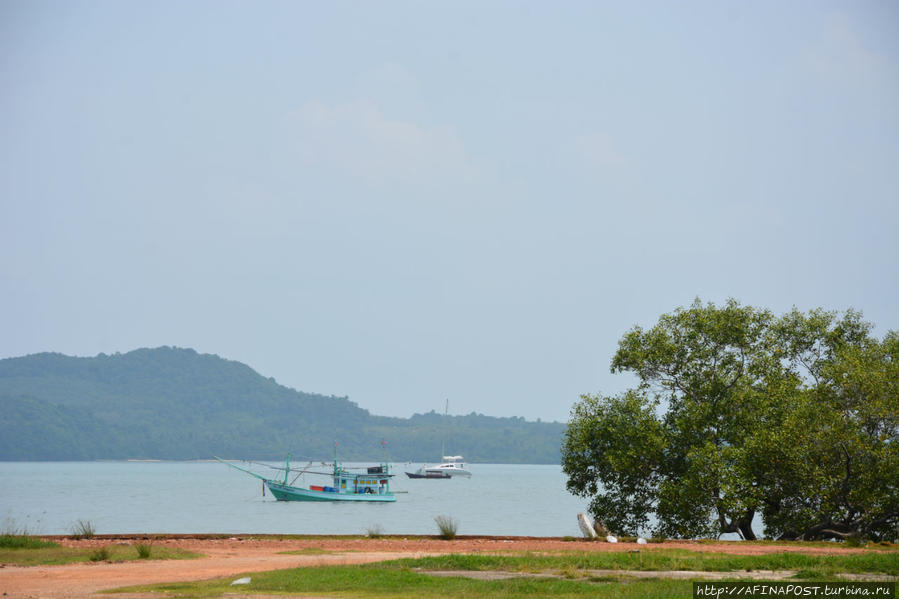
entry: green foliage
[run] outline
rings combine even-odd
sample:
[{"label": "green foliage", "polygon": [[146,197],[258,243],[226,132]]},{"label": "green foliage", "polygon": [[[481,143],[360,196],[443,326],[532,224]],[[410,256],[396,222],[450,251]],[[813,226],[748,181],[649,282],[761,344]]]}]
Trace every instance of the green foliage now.
[{"label": "green foliage", "polygon": [[13,519],[7,518],[0,533],[0,549],[38,549],[52,547],[58,547],[57,543],[50,541],[46,541],[32,534],[27,526],[18,526]]},{"label": "green foliage", "polygon": [[654,412],[656,405],[640,393],[632,391],[618,397],[582,396],[582,401],[574,406],[570,423],[563,447],[563,469],[569,476],[567,486],[570,491],[592,496],[589,509],[595,518],[619,534],[635,534],[646,526],[657,499],[658,474],[654,466],[661,461],[665,441],[661,425]]},{"label": "green foliage", "polygon": [[452,517],[444,515],[437,515],[434,519],[438,527],[440,537],[446,540],[451,540],[456,537],[458,528],[458,522]]},{"label": "green foliage", "polygon": [[475,414],[445,417],[432,411],[405,419],[374,416],[346,398],[299,392],[280,385],[240,363],[186,349],[163,347],[83,359],[50,353],[0,360],[0,460],[78,460],[139,458],[180,459],[207,458],[211,455],[259,459],[281,459],[287,452],[310,459],[326,459],[336,435],[343,460],[371,460],[378,440],[388,439],[391,458],[403,461],[433,461],[440,458],[440,439],[447,439],[447,450],[463,454],[471,462],[528,463],[557,463],[564,423],[528,422],[521,418],[496,418]]},{"label": "green foliage", "polygon": [[104,546],[93,550],[89,556],[89,560],[93,562],[105,561],[109,560],[111,556],[110,552],[108,548]]},{"label": "green foliage", "polygon": [[38,549],[52,547],[59,547],[57,543],[51,541],[47,541],[30,535],[8,534],[0,534],[0,548],[9,549]]},{"label": "green foliage", "polygon": [[[816,336],[821,347],[810,350],[799,358],[813,384],[799,388],[792,396],[789,408],[776,414],[780,427],[763,431],[753,440],[751,475],[765,483],[763,515],[768,536],[799,539],[840,538],[855,542],[862,538],[896,540],[899,536],[899,340],[894,332],[880,340],[854,335],[827,339],[820,331]],[[855,330],[859,327],[837,322],[823,332]]]},{"label": "green foliage", "polygon": [[152,543],[136,543],[135,548],[140,559],[150,559],[152,552]]},{"label": "green foliage", "polygon": [[618,397],[585,396],[574,406],[563,446],[563,464],[571,491],[591,498],[591,512],[621,534],[643,528],[651,514],[658,520],[654,534],[670,537],[705,537],[737,531],[746,539],[756,538],[751,525],[756,513],[762,511],[768,536],[805,539],[866,537],[896,539],[899,535],[899,337],[892,332],[879,342],[857,312],[848,311],[842,317],[819,309],[805,314],[795,310],[777,319],[768,311],[739,305],[732,300],[722,307],[699,303],[663,316],[649,331],[636,326],[622,338],[612,364],[613,372],[632,372],[639,377],[639,387]]}]

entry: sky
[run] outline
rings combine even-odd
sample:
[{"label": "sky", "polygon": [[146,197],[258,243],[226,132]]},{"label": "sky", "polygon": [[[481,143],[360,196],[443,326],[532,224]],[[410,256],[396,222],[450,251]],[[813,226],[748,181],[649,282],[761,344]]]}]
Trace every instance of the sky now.
[{"label": "sky", "polygon": [[406,417],[431,410],[506,416],[564,421],[581,393],[617,394],[635,381],[609,369],[621,335],[695,300],[721,304],[730,298],[780,314],[793,308],[860,309],[879,336],[899,325],[899,2],[879,1],[327,2],[0,0],[0,358],[50,351],[86,357],[168,344],[247,363],[262,375],[302,391],[347,397],[375,414]]}]

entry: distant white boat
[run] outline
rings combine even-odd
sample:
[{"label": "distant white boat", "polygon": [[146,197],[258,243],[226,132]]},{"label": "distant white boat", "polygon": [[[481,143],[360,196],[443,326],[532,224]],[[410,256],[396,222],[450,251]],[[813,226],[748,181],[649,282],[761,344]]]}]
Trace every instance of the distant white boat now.
[{"label": "distant white boat", "polygon": [[[443,462],[437,465],[429,466],[426,464],[415,472],[406,472],[407,476],[414,479],[444,479],[451,478],[455,476],[466,477],[471,477],[471,472],[466,468],[463,456],[450,456],[442,455]],[[448,399],[445,406],[444,423],[448,414]],[[445,451],[445,440],[442,447]]]},{"label": "distant white boat", "polygon": [[466,467],[462,456],[443,456],[443,461],[441,464],[430,466],[425,465],[414,473],[406,472],[407,476],[411,478],[450,478],[454,476],[470,477],[471,473]]}]

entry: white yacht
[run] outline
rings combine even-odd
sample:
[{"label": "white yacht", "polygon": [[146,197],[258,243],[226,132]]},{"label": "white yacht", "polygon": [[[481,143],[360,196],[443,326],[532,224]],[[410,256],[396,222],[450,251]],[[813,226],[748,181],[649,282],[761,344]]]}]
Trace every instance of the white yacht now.
[{"label": "white yacht", "polygon": [[457,476],[470,477],[471,473],[466,467],[462,456],[443,456],[443,463],[438,465],[424,468],[426,473],[441,473],[450,476]]},{"label": "white yacht", "polygon": [[[471,472],[467,469],[462,456],[450,456],[442,455],[443,462],[437,465],[431,466],[425,464],[415,472],[406,472],[407,477],[417,479],[446,479],[454,476],[467,477],[471,477]],[[448,414],[448,398],[446,402],[444,416],[444,427]],[[445,437],[441,448],[443,453],[445,453]]]},{"label": "white yacht", "polygon": [[431,466],[425,465],[413,473],[406,472],[407,476],[411,478],[450,478],[454,476],[471,477],[471,472],[467,469],[462,456],[443,456],[443,462],[437,465]]}]

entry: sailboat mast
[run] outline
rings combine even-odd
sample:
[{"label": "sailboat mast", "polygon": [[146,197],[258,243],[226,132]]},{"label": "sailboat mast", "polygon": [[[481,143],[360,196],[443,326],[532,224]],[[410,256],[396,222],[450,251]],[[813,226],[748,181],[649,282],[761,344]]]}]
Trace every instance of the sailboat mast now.
[{"label": "sailboat mast", "polygon": [[442,462],[446,454],[445,449],[445,444],[447,433],[447,426],[446,421],[447,423],[448,409],[448,397],[445,404],[444,425],[444,433],[442,442],[441,455],[441,460]]}]

